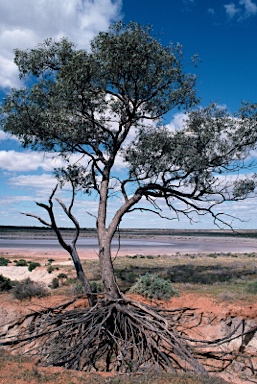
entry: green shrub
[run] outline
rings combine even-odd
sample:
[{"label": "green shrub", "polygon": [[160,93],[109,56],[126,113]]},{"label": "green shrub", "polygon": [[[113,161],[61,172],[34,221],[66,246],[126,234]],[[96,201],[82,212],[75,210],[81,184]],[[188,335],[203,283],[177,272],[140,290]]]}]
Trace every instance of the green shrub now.
[{"label": "green shrub", "polygon": [[173,288],[171,282],[161,277],[156,274],[151,275],[147,273],[139,278],[137,282],[136,282],[129,291],[140,294],[145,297],[151,299],[164,299],[166,300],[173,296],[178,296],[178,291]]},{"label": "green shrub", "polygon": [[26,260],[22,259],[21,259],[17,261],[14,262],[16,262],[16,266],[28,266],[28,264]]},{"label": "green shrub", "polygon": [[67,274],[63,273],[61,273],[57,276],[59,279],[63,279],[68,277]]},{"label": "green shrub", "polygon": [[215,258],[219,257],[218,256],[216,253],[212,253],[208,255],[208,257]]},{"label": "green shrub", "polygon": [[83,289],[82,285],[80,281],[76,280],[76,281],[72,288],[72,293],[75,295],[79,295],[83,293]]},{"label": "green shrub", "polygon": [[55,268],[51,265],[49,265],[47,269],[47,272],[50,274],[53,272]]},{"label": "green shrub", "polygon": [[53,278],[53,279],[50,285],[50,288],[55,289],[57,289],[59,286],[59,282],[58,278]]},{"label": "green shrub", "polygon": [[0,257],[0,266],[8,266],[9,262],[10,263],[12,262],[8,259],[3,257]]},{"label": "green shrub", "polygon": [[26,278],[26,279],[16,284],[16,285],[13,289],[13,293],[15,297],[16,298],[20,300],[30,299],[33,297],[43,297],[49,295],[49,292],[45,284],[41,283],[33,282],[30,278]]},{"label": "green shrub", "polygon": [[255,294],[257,294],[257,281],[255,281],[250,283],[249,283],[246,289],[248,293]]},{"label": "green shrub", "polygon": [[31,272],[33,270],[37,267],[40,266],[40,263],[36,262],[30,262],[29,267],[28,265],[28,270]]},{"label": "green shrub", "polygon": [[102,282],[96,281],[91,281],[90,284],[92,291],[92,292],[97,294],[102,292],[104,291],[104,287]]},{"label": "green shrub", "polygon": [[2,275],[0,275],[0,292],[8,291],[12,289],[11,281],[10,279],[5,277]]}]

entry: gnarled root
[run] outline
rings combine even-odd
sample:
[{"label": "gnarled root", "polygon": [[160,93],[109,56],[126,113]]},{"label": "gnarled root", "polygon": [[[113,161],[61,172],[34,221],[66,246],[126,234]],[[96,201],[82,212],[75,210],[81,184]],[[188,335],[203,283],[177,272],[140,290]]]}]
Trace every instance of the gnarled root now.
[{"label": "gnarled root", "polygon": [[115,300],[100,300],[93,307],[89,308],[67,310],[65,305],[31,314],[31,322],[19,336],[7,336],[8,332],[0,341],[0,345],[15,345],[24,349],[30,353],[40,355],[40,362],[45,365],[61,366],[65,368],[88,371],[92,370],[103,371],[133,372],[154,367],[173,371],[188,370],[207,375],[207,372],[194,356],[193,347],[188,345],[176,330],[174,322],[181,314],[183,310],[174,311],[167,316],[161,315],[154,309],[124,298]]}]

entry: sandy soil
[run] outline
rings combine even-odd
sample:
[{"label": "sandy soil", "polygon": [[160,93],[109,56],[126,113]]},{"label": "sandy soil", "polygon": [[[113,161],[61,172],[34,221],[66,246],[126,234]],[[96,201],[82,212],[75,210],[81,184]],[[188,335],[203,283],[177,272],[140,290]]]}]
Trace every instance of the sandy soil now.
[{"label": "sandy soil", "polygon": [[[12,265],[6,266],[0,266],[0,274],[12,280],[17,280],[19,281],[29,277],[32,281],[41,281],[47,284],[49,284],[55,276],[56,277],[59,273],[59,271],[53,271],[50,275],[47,271],[47,269],[45,266],[50,258],[55,260],[52,264],[53,266],[57,264],[72,265],[69,254],[62,249],[58,250],[41,251],[28,249],[21,249],[11,248],[6,251],[2,249],[0,251],[0,257],[4,257],[9,259],[12,261],[14,260],[25,259],[28,261],[33,261],[38,262],[43,266],[37,268],[30,272],[28,271],[28,267],[17,267]],[[97,255],[93,250],[79,252],[80,254],[81,260],[90,259],[97,259]]]}]

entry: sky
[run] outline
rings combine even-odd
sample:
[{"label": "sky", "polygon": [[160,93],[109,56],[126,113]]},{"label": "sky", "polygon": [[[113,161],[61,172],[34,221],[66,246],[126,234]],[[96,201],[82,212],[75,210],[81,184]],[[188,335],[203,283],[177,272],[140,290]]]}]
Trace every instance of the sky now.
[{"label": "sky", "polygon": [[[198,75],[196,87],[201,106],[205,106],[213,101],[225,106],[232,112],[237,111],[242,100],[257,102],[257,0],[99,0],[0,0],[0,101],[12,88],[21,86],[16,66],[13,61],[15,48],[26,49],[35,47],[47,38],[52,37],[57,40],[62,37],[67,37],[76,44],[78,48],[88,48],[91,39],[100,31],[107,30],[111,23],[121,20],[125,22],[134,21],[144,25],[151,25],[156,36],[165,46],[172,42],[182,44],[184,55],[183,62],[187,71]],[[35,205],[35,201],[46,202],[56,182],[52,174],[53,168],[62,165],[60,158],[54,160],[47,154],[22,149],[16,139],[0,131],[0,225],[40,225],[39,221],[20,214],[27,211],[46,218],[45,214]],[[167,221],[150,214],[130,213],[122,221],[122,227],[180,228],[205,229],[214,228],[211,218],[205,217],[200,218],[192,225],[183,217],[178,221]],[[225,204],[223,210],[243,220],[233,222],[234,228],[257,229],[257,199],[251,199],[238,203]],[[74,212],[82,227],[95,227],[93,215],[97,213],[97,200],[92,198],[88,202],[83,195],[77,194]],[[167,122],[179,128],[183,119],[183,112],[174,111],[168,114]],[[60,226],[71,226],[56,203],[56,215]],[[191,57],[197,53],[200,59],[197,69],[191,65]],[[114,199],[110,201],[110,215],[116,210],[119,202]],[[68,203],[69,194],[64,190],[58,192],[58,196]],[[121,165],[117,164],[117,173]]]}]

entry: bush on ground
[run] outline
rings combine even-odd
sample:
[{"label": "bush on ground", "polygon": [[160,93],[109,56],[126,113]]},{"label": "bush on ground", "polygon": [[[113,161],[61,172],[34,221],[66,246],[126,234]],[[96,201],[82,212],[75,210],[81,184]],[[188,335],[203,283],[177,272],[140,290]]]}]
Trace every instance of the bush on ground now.
[{"label": "bush on ground", "polygon": [[17,267],[18,266],[28,266],[28,264],[26,260],[22,259],[21,259],[17,261],[15,261]]},{"label": "bush on ground", "polygon": [[36,262],[30,262],[28,268],[28,269],[30,272],[39,266],[40,266],[40,263]]},{"label": "bush on ground", "polygon": [[17,283],[13,289],[13,293],[16,299],[21,300],[30,299],[33,297],[44,297],[50,294],[45,284],[32,281],[30,278],[25,278],[27,279],[21,281],[21,282]]},{"label": "bush on ground", "polygon": [[104,291],[104,287],[102,282],[100,281],[91,281],[90,284],[93,294],[94,293],[98,294]]},{"label": "bush on ground", "polygon": [[51,265],[49,265],[47,269],[47,272],[50,274],[53,272],[55,268]]},{"label": "bush on ground", "polygon": [[0,257],[0,266],[8,266],[9,262],[10,263],[12,262],[8,259],[3,257]]},{"label": "bush on ground", "polygon": [[149,274],[147,273],[139,278],[137,282],[132,286],[130,290],[131,292],[140,294],[145,297],[149,299],[163,299],[167,300],[173,296],[178,296],[178,291],[173,288],[171,282],[161,277],[156,274]]},{"label": "bush on ground", "polygon": [[72,294],[77,295],[83,294],[83,289],[82,285],[80,281],[76,279],[75,282],[75,283],[72,287],[71,289],[72,293]]},{"label": "bush on ground", "polygon": [[61,274],[58,274],[57,278],[58,276],[58,279],[64,279],[68,278],[67,274],[63,273],[59,273]]},{"label": "bush on ground", "polygon": [[5,277],[2,275],[0,275],[0,292],[8,291],[12,289],[11,281],[10,279]]},{"label": "bush on ground", "polygon": [[58,278],[53,278],[53,279],[50,285],[48,286],[52,289],[57,289],[59,286],[59,282]]},{"label": "bush on ground", "polygon": [[254,282],[249,283],[247,287],[247,292],[253,294],[257,294],[257,281],[252,281]]}]

